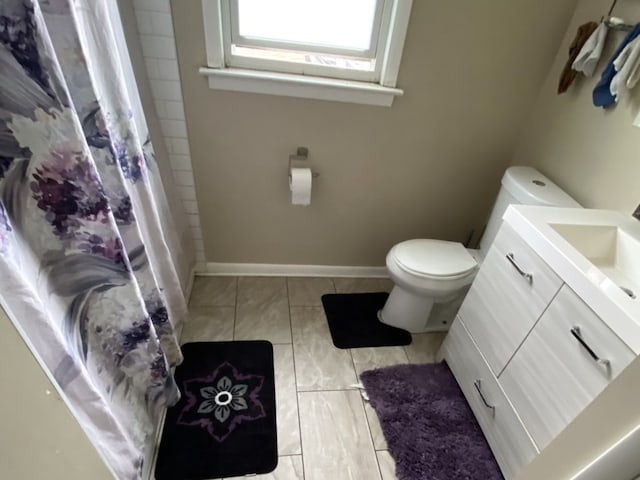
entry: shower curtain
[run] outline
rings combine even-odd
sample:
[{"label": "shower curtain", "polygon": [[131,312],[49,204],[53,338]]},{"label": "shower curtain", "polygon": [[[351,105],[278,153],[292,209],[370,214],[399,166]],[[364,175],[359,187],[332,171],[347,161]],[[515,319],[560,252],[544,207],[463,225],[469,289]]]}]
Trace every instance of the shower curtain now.
[{"label": "shower curtain", "polygon": [[117,479],[140,479],[145,455],[153,444],[153,434],[163,409],[177,401],[180,395],[169,369],[182,361],[176,333],[186,317],[186,307],[168,237],[174,227],[166,207],[167,202],[147,132],[137,132],[105,3],[109,0],[0,0],[0,297],[4,306],[40,361],[49,370],[79,422]]}]

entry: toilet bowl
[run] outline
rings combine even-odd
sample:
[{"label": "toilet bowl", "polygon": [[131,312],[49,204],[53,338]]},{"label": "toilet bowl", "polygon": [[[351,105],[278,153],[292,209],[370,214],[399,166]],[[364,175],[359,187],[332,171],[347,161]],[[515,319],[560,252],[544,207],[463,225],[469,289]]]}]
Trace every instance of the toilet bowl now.
[{"label": "toilet bowl", "polygon": [[380,320],[385,323],[403,328],[411,332],[439,331],[448,329],[449,318],[432,318],[429,325],[425,324],[435,305],[449,304],[462,297],[474,279],[479,266],[479,252],[467,250],[461,243],[429,239],[412,239],[397,244],[389,252],[386,258],[386,264],[389,275],[395,286],[379,315]]},{"label": "toilet bowl", "polygon": [[580,208],[579,204],[549,179],[531,167],[516,166],[507,169],[502,179],[502,185],[490,216],[478,250],[467,249],[461,243],[430,239],[414,239],[401,242],[392,247],[386,258],[386,267],[394,287],[383,308],[377,313],[381,322],[416,333],[435,331],[446,331],[453,320],[502,222],[502,216],[510,204],[541,205]]}]

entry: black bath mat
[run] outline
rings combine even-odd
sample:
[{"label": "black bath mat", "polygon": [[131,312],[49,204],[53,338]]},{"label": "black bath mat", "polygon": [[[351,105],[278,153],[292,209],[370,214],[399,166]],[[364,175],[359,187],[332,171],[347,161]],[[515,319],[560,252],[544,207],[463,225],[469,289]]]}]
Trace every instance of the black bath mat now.
[{"label": "black bath mat", "polygon": [[411,334],[404,330],[381,323],[378,319],[377,312],[383,307],[388,296],[386,292],[376,292],[374,293],[337,294],[327,294],[322,296],[322,301],[334,345],[338,348],[345,349],[352,348],[407,345],[411,343]]},{"label": "black bath mat", "polygon": [[184,362],[176,368],[175,378],[182,394],[181,400],[167,411],[155,471],[156,480],[196,480],[267,473],[275,469],[277,462],[277,448],[273,348],[268,341],[240,341],[236,342],[199,342],[183,345]]}]

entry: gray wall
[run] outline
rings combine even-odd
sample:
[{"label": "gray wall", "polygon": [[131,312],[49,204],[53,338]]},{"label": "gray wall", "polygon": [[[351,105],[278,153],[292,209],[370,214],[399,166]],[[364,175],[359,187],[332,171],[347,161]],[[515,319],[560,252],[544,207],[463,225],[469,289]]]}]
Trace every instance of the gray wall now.
[{"label": "gray wall", "polygon": [[[636,89],[632,96],[612,110],[604,111],[593,106],[591,93],[604,67],[624,34],[620,32],[611,35],[601,63],[592,79],[581,78],[562,96],[556,94],[558,78],[567,58],[569,46],[579,25],[607,14],[610,2],[605,3],[599,0],[580,0],[552,67],[544,82],[534,109],[516,149],[513,164],[530,164],[547,174],[586,207],[615,209],[630,214],[640,202],[640,129],[631,126],[640,106],[640,89]],[[524,470],[518,480],[536,480],[546,478],[570,478],[634,427],[640,423],[640,415],[637,405],[637,387],[640,381],[640,360],[636,359],[607,389]],[[633,23],[640,21],[640,5],[633,0],[618,0],[614,13]],[[611,480],[619,478],[612,474]]]},{"label": "gray wall", "polygon": [[[610,3],[597,0],[581,0],[560,47],[552,67],[543,85],[536,103],[516,150],[513,163],[532,165],[551,177],[564,188],[585,207],[614,209],[630,214],[640,202],[640,129],[631,125],[640,108],[640,87],[632,91],[632,96],[609,111],[594,107],[592,103],[592,90],[600,78],[601,72],[624,36],[624,32],[611,32],[600,65],[593,78],[579,77],[565,94],[558,96],[556,90],[558,79],[568,55],[569,46],[579,25],[607,14]],[[633,0],[618,0],[614,13],[634,24],[640,20],[640,4]]]},{"label": "gray wall", "polygon": [[[386,252],[396,242],[413,237],[428,237],[461,241],[471,229],[480,230],[496,195],[503,170],[511,162],[514,146],[532,107],[575,6],[575,0],[544,2],[415,0],[398,82],[406,93],[389,108],[210,90],[206,79],[196,72],[206,62],[200,2],[172,2],[173,18],[194,173],[207,262],[346,265],[383,265]],[[291,207],[287,181],[287,158],[299,144],[310,148],[310,164],[322,174],[313,187],[311,207]]]},{"label": "gray wall", "polygon": [[3,393],[0,397],[0,408],[4,412],[0,432],[0,463],[2,467],[2,477],[9,479],[34,479],[39,478],[81,480],[88,479],[105,480],[114,478],[87,437],[7,316],[0,306],[0,377],[5,386]]}]

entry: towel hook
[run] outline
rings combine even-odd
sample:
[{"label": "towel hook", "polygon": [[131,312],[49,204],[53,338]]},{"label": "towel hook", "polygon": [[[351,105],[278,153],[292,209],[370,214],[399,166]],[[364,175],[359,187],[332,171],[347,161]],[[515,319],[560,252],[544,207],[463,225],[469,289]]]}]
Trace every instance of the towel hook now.
[{"label": "towel hook", "polygon": [[607,16],[601,18],[601,22],[604,22],[606,26],[610,28],[615,30],[628,31],[633,29],[635,25],[628,24],[622,19],[618,17],[612,16],[613,11],[618,0],[613,0],[608,12]]},{"label": "towel hook", "polygon": [[628,31],[632,30],[635,25],[627,24],[622,18],[609,16],[603,19],[606,26],[613,30]]}]

